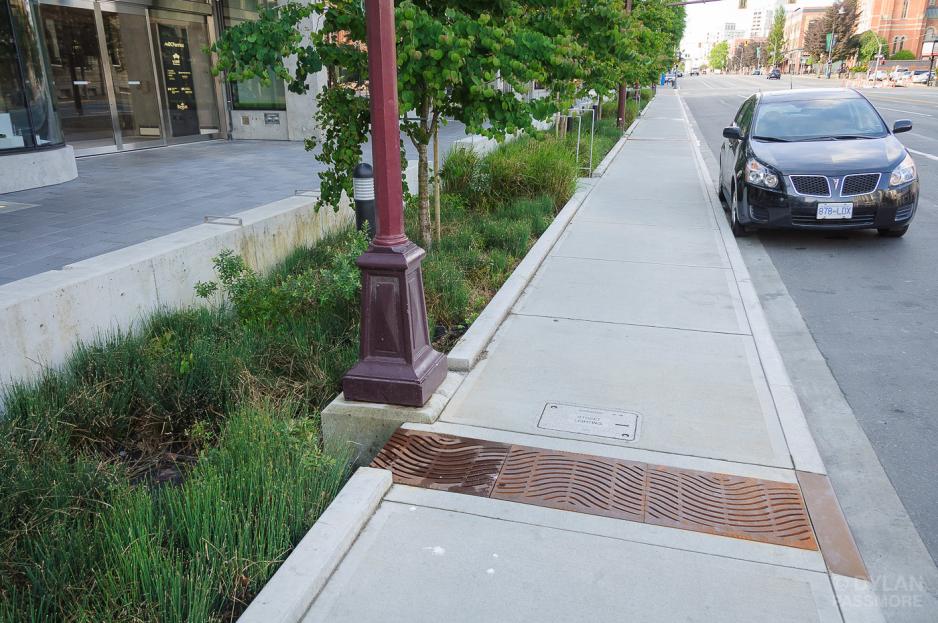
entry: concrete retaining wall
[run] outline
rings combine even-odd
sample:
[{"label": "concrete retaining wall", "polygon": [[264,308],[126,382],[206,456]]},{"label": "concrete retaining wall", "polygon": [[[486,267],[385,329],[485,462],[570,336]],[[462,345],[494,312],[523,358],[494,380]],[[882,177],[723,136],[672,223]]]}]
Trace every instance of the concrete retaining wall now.
[{"label": "concrete retaining wall", "polygon": [[77,166],[72,146],[66,145],[58,148],[33,150],[17,153],[0,155],[0,194],[62,183],[77,178]]},{"label": "concrete retaining wall", "polygon": [[317,214],[313,208],[316,195],[291,197],[236,214],[243,221],[241,225],[203,224],[162,237],[0,286],[0,387],[10,381],[32,378],[44,367],[61,365],[78,341],[88,341],[109,330],[128,329],[158,308],[177,308],[203,303],[194,294],[194,283],[214,278],[212,258],[225,248],[235,249],[254,268],[260,271],[269,269],[298,247],[313,245],[326,234],[354,221],[354,214],[347,201],[338,212],[325,208]]}]

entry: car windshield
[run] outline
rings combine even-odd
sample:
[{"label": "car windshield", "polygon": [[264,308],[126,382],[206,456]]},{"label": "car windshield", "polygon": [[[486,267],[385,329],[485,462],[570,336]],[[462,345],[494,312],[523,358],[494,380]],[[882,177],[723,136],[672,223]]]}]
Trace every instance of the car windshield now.
[{"label": "car windshield", "polygon": [[758,107],[752,135],[755,140],[786,141],[862,139],[866,138],[879,138],[887,135],[887,129],[878,115],[868,102],[861,98],[826,98],[794,101],[764,102]]}]

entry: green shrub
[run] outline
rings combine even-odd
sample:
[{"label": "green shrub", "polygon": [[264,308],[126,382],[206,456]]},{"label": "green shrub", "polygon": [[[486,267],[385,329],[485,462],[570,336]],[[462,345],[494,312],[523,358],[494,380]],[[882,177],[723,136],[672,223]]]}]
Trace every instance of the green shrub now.
[{"label": "green shrub", "polygon": [[449,250],[445,251],[441,249],[427,257],[423,264],[423,273],[426,295],[428,315],[434,325],[451,326],[466,323],[470,316],[471,290],[460,250]]},{"label": "green shrub", "polygon": [[479,188],[480,184],[485,180],[480,179],[482,172],[480,168],[480,158],[472,148],[454,147],[446,156],[440,174],[443,192],[454,195],[467,196],[474,190]]},{"label": "green shrub", "polygon": [[556,208],[562,207],[574,192],[578,175],[575,156],[564,141],[549,135],[534,136],[522,136],[502,146],[486,155],[482,162],[488,169],[491,179],[491,191],[500,202],[518,198],[532,198],[546,195],[552,199]]}]

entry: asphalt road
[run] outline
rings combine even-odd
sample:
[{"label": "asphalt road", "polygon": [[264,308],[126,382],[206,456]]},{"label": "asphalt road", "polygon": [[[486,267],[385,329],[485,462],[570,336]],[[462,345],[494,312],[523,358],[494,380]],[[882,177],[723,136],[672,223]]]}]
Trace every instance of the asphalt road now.
[{"label": "asphalt road", "polygon": [[[883,239],[873,231],[847,232],[762,232],[758,235],[801,313],[816,342],[934,560],[938,559],[938,362],[938,89],[866,89],[863,91],[890,125],[897,119],[911,119],[914,130],[898,136],[915,158],[922,187],[917,215],[904,239]],[[706,76],[681,78],[678,86],[702,134],[702,139],[718,161],[723,127],[730,124],[740,103],[755,91],[841,85],[835,80],[784,76],[782,81],[768,81],[762,76]]]}]

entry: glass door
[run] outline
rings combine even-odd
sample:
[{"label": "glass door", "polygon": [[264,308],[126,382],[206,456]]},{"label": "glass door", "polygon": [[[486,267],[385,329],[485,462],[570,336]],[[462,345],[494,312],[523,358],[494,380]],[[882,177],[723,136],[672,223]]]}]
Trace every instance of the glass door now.
[{"label": "glass door", "polygon": [[98,33],[93,5],[86,7],[43,4],[41,14],[54,86],[54,93],[66,141],[78,149],[89,148],[114,148],[116,144],[107,83],[111,77],[105,75],[105,68],[102,63]]},{"label": "glass door", "polygon": [[215,136],[219,133],[219,114],[210,59],[203,49],[210,44],[205,16],[157,10],[150,13],[154,41],[162,86],[164,112],[167,119],[167,139],[175,142]]},{"label": "glass door", "polygon": [[115,94],[117,122],[123,149],[163,144],[163,125],[160,96],[148,33],[148,23],[145,9],[131,5],[115,5],[102,3],[102,16],[106,41],[106,48]]}]

